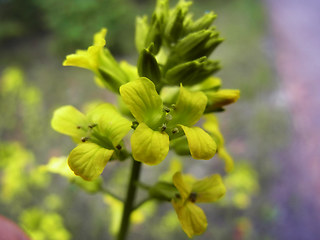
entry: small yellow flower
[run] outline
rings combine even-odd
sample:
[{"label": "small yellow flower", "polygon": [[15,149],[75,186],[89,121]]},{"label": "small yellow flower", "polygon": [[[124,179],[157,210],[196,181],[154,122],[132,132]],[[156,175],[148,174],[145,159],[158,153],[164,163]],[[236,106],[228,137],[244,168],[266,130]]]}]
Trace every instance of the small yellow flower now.
[{"label": "small yellow flower", "polygon": [[173,182],[175,186],[179,191],[179,195],[172,199],[172,204],[177,214],[182,227],[184,231],[190,238],[196,235],[200,235],[206,230],[207,226],[207,220],[205,215],[202,209],[194,203],[209,202],[213,202],[219,199],[225,195],[226,189],[224,185],[220,176],[216,174],[206,178],[200,180],[196,180],[192,177],[188,175],[182,175],[181,172],[177,172],[173,177]]},{"label": "small yellow flower", "polygon": [[106,43],[105,38],[107,32],[107,28],[102,28],[101,31],[95,34],[94,37],[93,45],[91,46],[86,50],[77,50],[75,54],[71,54],[67,56],[65,61],[63,62],[63,66],[74,66],[84,68],[91,70],[96,73],[98,72],[99,57],[102,53],[104,47]]}]

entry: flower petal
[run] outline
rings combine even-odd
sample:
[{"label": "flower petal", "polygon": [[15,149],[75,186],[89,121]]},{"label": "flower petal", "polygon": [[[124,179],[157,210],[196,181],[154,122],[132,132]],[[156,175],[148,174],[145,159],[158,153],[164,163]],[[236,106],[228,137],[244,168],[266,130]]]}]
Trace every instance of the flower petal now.
[{"label": "flower petal", "polygon": [[219,109],[220,109],[226,105],[228,105],[235,102],[239,99],[240,95],[240,90],[234,89],[221,89],[223,90],[215,91],[210,91],[206,92],[206,94],[208,98],[208,104],[206,108],[206,111],[207,113],[215,111]]},{"label": "flower petal", "polygon": [[84,179],[89,181],[94,179],[98,177],[103,171],[107,163],[113,154],[114,150],[105,149],[94,143],[82,143],[72,150],[68,158],[68,163],[70,168],[74,171],[75,175],[79,175]]},{"label": "flower petal", "polygon": [[173,120],[173,122],[185,125],[186,126],[193,126],[201,117],[205,109],[207,102],[207,98],[204,93],[200,92],[191,92],[184,88],[183,88],[181,84],[180,89],[179,96],[175,107],[175,111],[172,112]]},{"label": "flower petal", "polygon": [[143,77],[136,80],[125,84],[120,87],[120,93],[123,100],[127,105],[132,114],[138,122],[144,122],[153,129],[160,126],[160,122],[164,116],[163,107],[162,101],[155,88],[155,85],[148,79]]},{"label": "flower petal", "polygon": [[102,135],[104,139],[108,139],[112,143],[113,147],[116,147],[124,137],[131,129],[131,122],[125,118],[121,116],[121,115],[116,109],[113,105],[107,103],[101,104],[88,113],[88,117],[93,123],[97,123],[97,126],[93,130],[93,135],[97,134]]},{"label": "flower petal", "polygon": [[206,230],[207,226],[207,220],[205,215],[202,209],[193,203],[192,202],[188,202],[183,206],[176,204],[175,200],[173,198],[172,202],[173,206],[174,207],[177,214],[183,230],[187,234],[189,238],[191,238],[195,235],[199,235],[201,234]]},{"label": "flower petal", "polygon": [[163,160],[164,160],[168,153],[169,149],[169,136],[164,132],[154,131],[150,128],[144,123],[140,123],[132,135],[131,140],[132,151],[134,159],[149,165],[154,165],[158,164]]},{"label": "flower petal", "polygon": [[223,196],[225,195],[226,189],[223,183],[220,175],[216,174],[211,176],[195,182],[192,187],[192,192],[194,192],[197,194],[196,198],[196,202],[211,202],[215,201],[219,199]]},{"label": "flower petal", "polygon": [[181,173],[182,172],[179,172],[175,173],[172,179],[173,181],[173,183],[178,190],[182,199],[183,202],[187,200],[188,199],[192,189],[191,190],[191,185],[186,184]]},{"label": "flower petal", "polygon": [[105,38],[107,31],[107,29],[106,28],[102,28],[99,32],[95,33],[93,42],[94,46],[97,46],[104,47],[106,43]]},{"label": "flower petal", "polygon": [[216,152],[217,147],[215,142],[205,131],[198,127],[188,127],[181,125],[179,125],[183,130],[187,138],[188,143],[192,157],[195,159],[201,159],[208,160],[214,156]]},{"label": "flower petal", "polygon": [[233,170],[234,166],[234,162],[232,158],[229,153],[228,153],[224,147],[222,147],[218,149],[218,153],[219,157],[220,158],[225,161],[225,171],[227,172],[231,172]]},{"label": "flower petal", "polygon": [[54,130],[63,134],[69,135],[70,136],[76,139],[78,138],[79,140],[86,135],[88,125],[88,121],[84,114],[83,114],[75,108],[72,106],[68,105],[59,108],[54,111],[53,117],[51,121],[51,125]]}]

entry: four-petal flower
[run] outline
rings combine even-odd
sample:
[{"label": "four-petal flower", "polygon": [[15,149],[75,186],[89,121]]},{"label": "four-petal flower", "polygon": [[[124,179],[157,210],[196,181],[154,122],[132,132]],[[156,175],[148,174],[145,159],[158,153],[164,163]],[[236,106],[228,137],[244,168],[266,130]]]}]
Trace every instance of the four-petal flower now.
[{"label": "four-petal flower", "polygon": [[176,212],[182,227],[185,232],[190,238],[196,235],[202,234],[206,230],[207,226],[207,220],[205,215],[202,209],[195,204],[196,203],[214,202],[224,196],[226,190],[221,178],[220,175],[214,175],[200,180],[196,180],[192,177],[188,175],[182,175],[181,172],[177,172],[173,177],[173,183],[178,190],[180,194],[171,200],[172,204]]},{"label": "four-petal flower", "polygon": [[72,106],[64,106],[57,109],[54,114],[51,124],[54,130],[72,137],[79,145],[72,150],[68,158],[68,164],[75,174],[80,176],[86,180],[92,180],[98,177],[103,171],[105,166],[114,153],[120,148],[120,143],[125,135],[130,131],[130,121],[120,115],[112,104],[101,104],[85,115]]},{"label": "four-petal flower", "polygon": [[135,118],[139,123],[131,138],[131,144],[133,156],[136,160],[150,165],[154,165],[159,163],[168,155],[170,140],[183,136],[183,132],[186,137],[190,151],[192,157],[196,159],[203,159],[207,160],[213,157],[216,151],[216,143],[205,131],[198,127],[194,126],[202,116],[207,103],[207,97],[201,92],[191,92],[180,86],[180,92],[176,103],[171,109],[163,105],[162,99],[157,92],[153,82],[143,77],[128,83],[120,87],[120,95]]}]

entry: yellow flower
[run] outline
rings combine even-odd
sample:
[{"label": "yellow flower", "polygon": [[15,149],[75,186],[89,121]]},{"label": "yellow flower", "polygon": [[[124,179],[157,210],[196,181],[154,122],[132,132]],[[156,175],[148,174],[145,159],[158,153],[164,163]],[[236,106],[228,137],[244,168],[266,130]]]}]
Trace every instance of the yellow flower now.
[{"label": "yellow flower", "polygon": [[92,71],[95,75],[95,81],[99,86],[103,86],[118,94],[120,86],[128,82],[137,75],[136,71],[127,71],[128,67],[131,68],[133,67],[128,64],[119,64],[114,58],[110,52],[107,48],[105,48],[106,43],[105,38],[107,32],[107,28],[102,28],[99,32],[94,35],[93,41],[93,45],[86,50],[77,50],[76,53],[68,55],[63,63],[63,66],[73,66],[88,69]]},{"label": "yellow flower", "polygon": [[194,203],[209,202],[213,202],[221,198],[225,194],[226,190],[224,185],[220,176],[216,174],[206,178],[200,180],[196,180],[188,175],[182,175],[181,172],[177,172],[173,177],[173,182],[175,186],[179,191],[179,195],[172,199],[172,204],[177,214],[182,227],[184,231],[190,238],[196,235],[200,235],[206,230],[207,226],[207,220],[205,215],[202,209]]},{"label": "yellow flower", "polygon": [[103,53],[103,49],[106,43],[105,38],[107,32],[107,28],[102,28],[101,31],[95,34],[94,37],[93,45],[91,46],[86,50],[77,50],[75,54],[71,54],[67,56],[65,61],[63,62],[63,66],[74,66],[88,69],[94,71],[92,72],[97,72],[98,70],[99,55]]}]

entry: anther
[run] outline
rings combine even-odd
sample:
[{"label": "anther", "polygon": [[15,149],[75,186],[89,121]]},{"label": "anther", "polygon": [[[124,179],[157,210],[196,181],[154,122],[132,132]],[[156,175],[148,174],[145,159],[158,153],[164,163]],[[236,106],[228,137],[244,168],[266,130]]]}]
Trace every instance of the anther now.
[{"label": "anther", "polygon": [[131,128],[135,130],[139,124],[137,121],[132,121],[132,123]]},{"label": "anther", "polygon": [[89,140],[89,137],[82,137],[81,140],[83,142],[87,142],[85,141]]},{"label": "anther", "polygon": [[81,129],[81,126],[78,126],[75,128],[80,129]]},{"label": "anther", "polygon": [[170,112],[170,108],[169,108],[165,106],[163,108],[165,112],[169,113]]},{"label": "anther", "polygon": [[121,145],[117,145],[116,147],[119,151],[120,150],[122,149]]},{"label": "anther", "polygon": [[163,124],[160,129],[161,132],[165,131],[167,127],[166,128],[166,124]]},{"label": "anther", "polygon": [[191,193],[189,196],[190,201],[194,203],[195,201],[196,203],[197,194],[195,193]]},{"label": "anther", "polygon": [[87,126],[91,129],[97,126],[97,124],[95,123]]},{"label": "anther", "polygon": [[173,128],[172,131],[173,134],[175,134],[179,132],[179,129],[177,128]]}]

